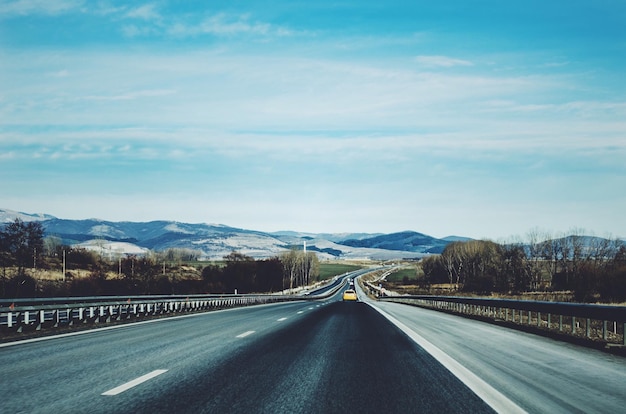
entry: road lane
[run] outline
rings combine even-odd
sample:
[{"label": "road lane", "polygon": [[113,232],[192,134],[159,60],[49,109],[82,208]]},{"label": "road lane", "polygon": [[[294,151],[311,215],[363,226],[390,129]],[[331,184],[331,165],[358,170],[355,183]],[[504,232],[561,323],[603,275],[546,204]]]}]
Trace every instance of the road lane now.
[{"label": "road lane", "polygon": [[369,302],[394,317],[511,400],[530,413],[609,413],[622,412],[626,406],[626,358],[531,334],[449,314],[400,304],[384,302]]},{"label": "road lane", "polygon": [[265,335],[249,337],[249,346],[237,349],[215,365],[212,358],[199,357],[190,364],[170,364],[170,372],[185,372],[184,379],[162,383],[146,393],[137,392],[131,401],[131,393],[127,394],[124,409],[142,407],[150,412],[169,412],[185,407],[185,411],[202,413],[227,412],[292,413],[296,412],[315,413],[371,412],[474,413],[492,412],[488,406],[430,356],[365,304],[334,302],[302,317],[298,322]]},{"label": "road lane", "polygon": [[162,361],[193,360],[197,354],[210,353],[213,359],[225,358],[232,351],[246,344],[236,335],[252,330],[259,332],[270,331],[280,325],[276,320],[286,314],[293,314],[299,310],[308,308],[311,304],[304,302],[258,306],[155,320],[151,323],[122,325],[117,329],[90,332],[73,337],[51,338],[38,342],[12,345],[0,349],[0,389],[3,395],[0,412],[18,413],[85,412],[88,408],[94,412],[113,412],[109,406],[104,406],[100,394],[121,384],[158,369],[168,369]]}]

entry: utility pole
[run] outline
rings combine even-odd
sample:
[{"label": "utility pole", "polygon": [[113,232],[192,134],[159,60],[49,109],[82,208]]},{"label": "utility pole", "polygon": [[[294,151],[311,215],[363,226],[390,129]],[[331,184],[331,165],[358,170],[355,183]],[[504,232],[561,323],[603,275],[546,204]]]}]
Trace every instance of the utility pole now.
[{"label": "utility pole", "polygon": [[63,252],[62,271],[62,279],[64,283],[66,279],[66,252],[64,248]]}]

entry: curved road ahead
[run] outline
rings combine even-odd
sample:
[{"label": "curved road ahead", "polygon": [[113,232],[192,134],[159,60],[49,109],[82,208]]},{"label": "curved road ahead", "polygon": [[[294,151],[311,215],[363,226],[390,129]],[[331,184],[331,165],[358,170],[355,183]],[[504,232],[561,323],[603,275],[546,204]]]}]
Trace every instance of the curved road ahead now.
[{"label": "curved road ahead", "polygon": [[[395,412],[410,413],[482,413],[498,411],[559,412],[619,412],[625,405],[626,364],[624,359],[462,318],[395,304],[374,304],[384,315],[366,302],[344,303],[338,294],[328,300],[267,305],[170,318],[36,341],[0,345],[0,411],[8,413],[220,412],[289,413]],[[389,322],[389,318],[402,327],[405,333]]]}]

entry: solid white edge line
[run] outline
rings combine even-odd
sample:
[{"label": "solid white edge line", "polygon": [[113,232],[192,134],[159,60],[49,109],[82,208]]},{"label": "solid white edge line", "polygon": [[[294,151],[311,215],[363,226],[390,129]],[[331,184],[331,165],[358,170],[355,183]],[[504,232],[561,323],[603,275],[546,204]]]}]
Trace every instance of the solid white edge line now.
[{"label": "solid white edge line", "polygon": [[421,336],[404,324],[386,312],[370,303],[367,303],[411,338],[415,342],[437,360],[456,377],[460,380],[480,398],[498,413],[527,413],[527,412],[494,388],[437,347]]},{"label": "solid white edge line", "polygon": [[245,332],[236,336],[238,338],[244,338],[250,335],[255,333],[255,331],[249,331]]},{"label": "solid white edge line", "polygon": [[103,393],[100,395],[107,396],[114,396],[119,394],[142,383],[147,381],[168,371],[169,370],[160,369],[151,372],[147,374],[128,382],[110,390]]}]

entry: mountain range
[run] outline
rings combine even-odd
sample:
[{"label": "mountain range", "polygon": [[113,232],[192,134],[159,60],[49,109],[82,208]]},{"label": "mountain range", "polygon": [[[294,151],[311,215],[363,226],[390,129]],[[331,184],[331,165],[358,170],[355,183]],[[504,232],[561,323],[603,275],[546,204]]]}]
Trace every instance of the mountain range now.
[{"label": "mountain range", "polygon": [[95,219],[78,220],[62,219],[46,214],[29,214],[0,208],[0,224],[11,222],[18,218],[23,221],[40,221],[45,231],[45,235],[59,238],[63,244],[95,250],[108,255],[142,254],[148,251],[162,251],[172,248],[198,251],[201,258],[209,260],[220,259],[234,251],[259,259],[275,256],[293,247],[315,251],[321,259],[362,259],[383,260],[416,259],[431,253],[440,253],[449,242],[469,239],[455,236],[439,239],[421,233],[410,231],[389,234],[355,233],[305,233],[294,231],[264,232],[244,229],[218,224],[194,224],[171,221],[127,222],[114,222]]}]

